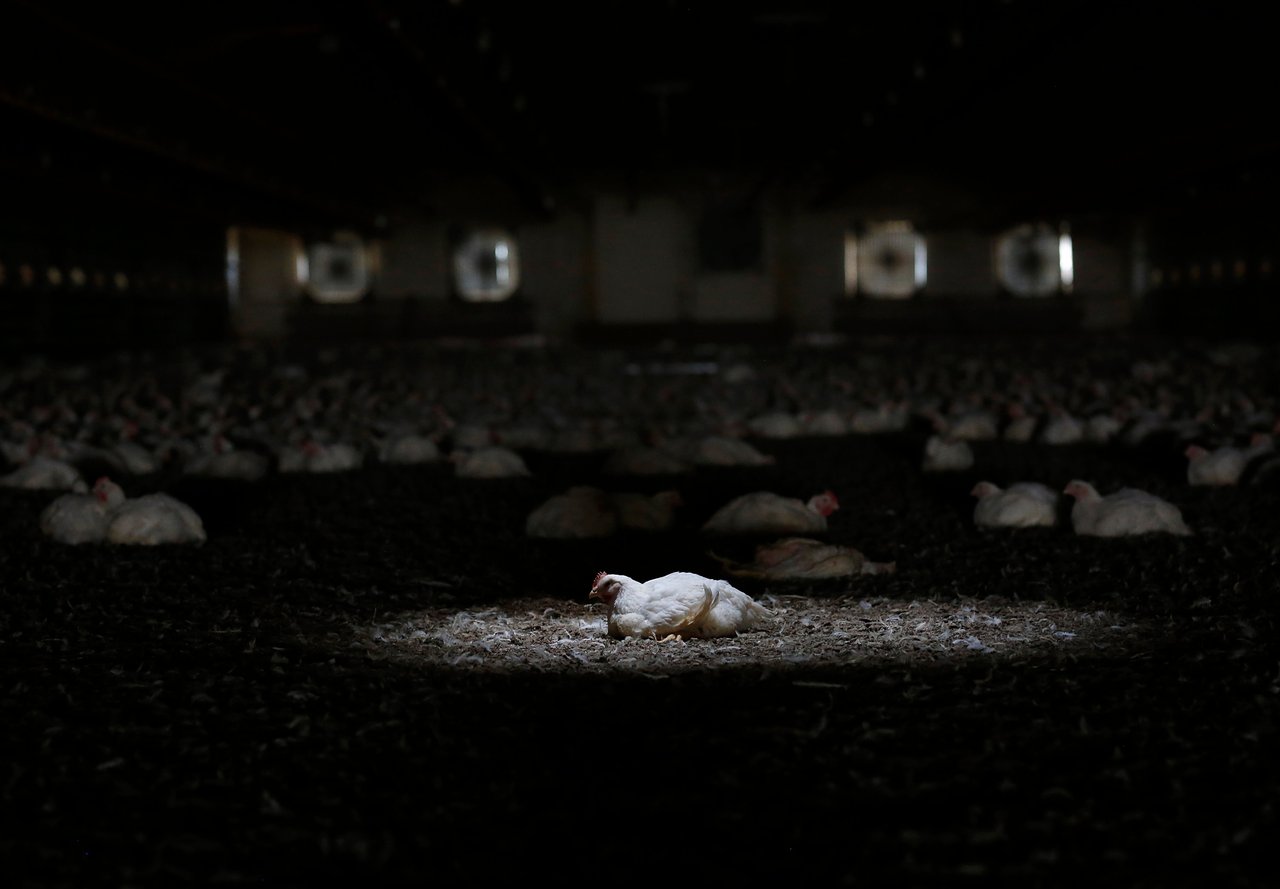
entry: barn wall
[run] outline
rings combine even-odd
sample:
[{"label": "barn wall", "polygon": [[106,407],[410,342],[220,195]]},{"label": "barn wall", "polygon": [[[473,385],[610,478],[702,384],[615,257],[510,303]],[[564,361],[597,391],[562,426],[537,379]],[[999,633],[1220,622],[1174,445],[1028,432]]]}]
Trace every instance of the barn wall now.
[{"label": "barn wall", "polygon": [[[701,216],[717,197],[708,189],[685,183],[638,193],[616,186],[588,190],[592,200],[540,220],[491,214],[486,223],[506,226],[518,237],[523,287],[511,306],[467,306],[452,298],[450,280],[451,238],[456,222],[443,210],[439,218],[390,228],[379,238],[380,260],[371,298],[358,306],[318,307],[307,303],[296,283],[294,259],[299,235],[283,228],[240,227],[240,285],[231,328],[240,337],[271,338],[324,334],[328,339],[535,332],[569,340],[589,326],[722,330],[737,324],[797,333],[910,331],[916,325],[945,331],[956,324],[997,330],[1008,319],[1040,329],[1121,329],[1158,318],[1169,327],[1213,289],[1243,293],[1260,276],[1265,249],[1255,244],[1235,259],[1236,236],[1194,253],[1201,236],[1175,242],[1152,237],[1148,265],[1165,271],[1161,292],[1144,297],[1137,291],[1152,284],[1136,270],[1135,224],[1126,220],[1072,222],[1076,276],[1073,294],[1059,300],[1004,300],[992,269],[992,230],[920,224],[930,252],[927,290],[907,305],[882,305],[844,295],[844,236],[869,222],[926,213],[919,189],[907,188],[878,205],[869,196],[818,212],[794,195],[763,196],[763,253],[757,266],[737,271],[706,271],[698,237]],[[211,262],[188,258],[180,243],[162,244],[153,237],[112,238],[108,227],[32,232],[29,224],[0,230],[0,257],[8,272],[0,291],[11,307],[9,341],[32,347],[93,336],[122,344],[164,329],[166,342],[221,335],[212,299],[221,299],[216,238],[209,236]],[[48,266],[106,271],[109,284],[51,287],[43,275]],[[128,293],[113,291],[108,278],[119,268],[131,281]],[[39,270],[35,284],[22,286],[16,273],[25,262]],[[1183,255],[1204,267],[1196,281],[1189,266],[1174,279]],[[1166,293],[1180,280],[1191,296]],[[1238,263],[1248,269],[1243,279],[1232,272]],[[66,319],[84,319],[83,331]]]},{"label": "barn wall", "polygon": [[995,297],[999,292],[999,286],[994,273],[992,259],[992,238],[988,233],[962,229],[925,232],[928,255],[928,278],[926,292],[932,297],[976,299]]},{"label": "barn wall", "polygon": [[[797,195],[775,194],[762,197],[763,253],[756,266],[734,271],[705,270],[698,236],[701,217],[723,194],[703,181],[674,181],[639,189],[608,182],[591,187],[589,204],[564,208],[546,220],[516,220],[507,225],[519,240],[522,279],[521,298],[527,300],[533,329],[555,338],[570,338],[585,326],[649,328],[753,324],[804,333],[828,332],[862,300],[844,295],[844,245],[846,233],[878,221],[916,218],[929,250],[928,286],[911,305],[854,310],[866,315],[892,314],[897,325],[908,326],[916,320],[943,328],[971,312],[973,325],[986,330],[1004,318],[1002,292],[992,264],[995,230],[930,224],[929,219],[960,217],[978,212],[982,197],[949,190],[927,180],[893,177],[861,188],[856,196],[829,210],[811,211]],[[1122,222],[1104,228],[1075,230],[1076,283],[1073,294],[1060,300],[1017,302],[1017,324],[1051,328],[1065,324],[1100,329],[1123,327],[1133,319],[1134,293],[1130,226]],[[444,315],[468,310],[449,301],[450,220],[392,230],[386,238],[377,297],[437,301]]]},{"label": "barn wall", "polygon": [[786,258],[781,297],[783,313],[797,330],[818,332],[832,329],[836,301],[844,297],[844,243],[848,220],[843,213],[799,213],[792,216],[786,229]]},{"label": "barn wall", "polygon": [[36,352],[84,354],[123,348],[217,340],[226,336],[227,314],[223,232],[211,225],[180,225],[152,219],[126,218],[111,206],[29,207],[0,205],[0,353]]},{"label": "barn wall", "polygon": [[290,315],[302,297],[296,273],[296,257],[302,246],[301,238],[288,232],[264,228],[240,227],[235,232],[238,249],[238,291],[231,309],[232,327],[238,336],[257,339],[273,339],[288,336]]},{"label": "barn wall", "polygon": [[773,321],[777,316],[777,289],[773,275],[767,272],[723,272],[698,274],[695,279],[692,317],[697,321],[718,322],[750,322]]},{"label": "barn wall", "polygon": [[1136,296],[1133,287],[1131,243],[1125,237],[1126,233],[1114,231],[1093,234],[1086,230],[1073,233],[1073,247],[1075,271],[1074,293],[1081,306],[1081,326],[1087,329],[1111,329],[1124,327],[1133,320]]},{"label": "barn wall", "polygon": [[391,232],[383,241],[380,271],[376,287],[379,294],[390,298],[435,299],[443,300],[449,296],[449,258],[445,226],[439,222],[402,226]]},{"label": "barn wall", "polygon": [[568,211],[549,221],[522,226],[518,233],[521,265],[522,289],[534,303],[535,322],[539,332],[558,338],[570,337],[574,330],[590,318],[594,282],[588,257],[592,226],[584,214]]},{"label": "barn wall", "polygon": [[595,200],[592,232],[595,285],[594,320],[602,323],[655,324],[675,322],[686,315],[686,305],[691,296],[695,258],[692,222],[686,210],[677,200],[667,197],[641,198],[632,203],[622,196],[605,194]]}]

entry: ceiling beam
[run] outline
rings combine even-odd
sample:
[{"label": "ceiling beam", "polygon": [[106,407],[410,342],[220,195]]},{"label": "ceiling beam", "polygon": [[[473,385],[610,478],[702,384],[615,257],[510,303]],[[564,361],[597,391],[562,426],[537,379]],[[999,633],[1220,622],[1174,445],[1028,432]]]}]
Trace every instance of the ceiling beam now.
[{"label": "ceiling beam", "polygon": [[529,168],[522,154],[515,151],[490,127],[474,111],[455,87],[449,74],[423,46],[404,27],[401,18],[380,0],[367,0],[367,6],[378,29],[409,58],[420,74],[419,83],[441,100],[463,126],[469,139],[495,168],[492,172],[534,216],[546,218],[554,212],[556,204],[549,190]]},{"label": "ceiling beam", "polygon": [[178,167],[273,198],[287,204],[319,211],[339,222],[349,221],[354,218],[363,222],[376,218],[377,210],[360,204],[318,196],[294,185],[234,166],[186,148],[173,146],[114,127],[97,117],[91,120],[81,113],[76,113],[8,88],[0,85],[0,104],[40,119],[142,154],[161,159]]}]

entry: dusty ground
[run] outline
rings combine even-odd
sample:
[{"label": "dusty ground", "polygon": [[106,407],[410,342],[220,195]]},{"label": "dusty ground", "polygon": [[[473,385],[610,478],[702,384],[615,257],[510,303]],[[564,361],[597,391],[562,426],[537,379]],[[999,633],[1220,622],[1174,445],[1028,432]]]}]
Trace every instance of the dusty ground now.
[{"label": "dusty ground", "polygon": [[554,599],[517,600],[483,610],[431,609],[404,615],[397,622],[375,625],[362,635],[371,657],[393,657],[407,664],[442,666],[500,672],[567,673],[604,676],[638,673],[655,678],[696,671],[750,666],[785,673],[796,667],[845,668],[899,658],[921,663],[961,659],[966,654],[1015,656],[1038,652],[1096,653],[1129,645],[1148,628],[1102,610],[1081,613],[1040,602],[1016,603],[995,598],[957,603],[842,598],[816,599],[811,596],[768,594],[761,599],[776,615],[767,626],[728,640],[614,640],[607,636],[605,611],[599,603],[574,608]]},{"label": "dusty ground", "polygon": [[[472,884],[485,877],[582,883],[742,878],[917,886],[1005,878],[1025,885],[1274,886],[1280,694],[1276,566],[1280,519],[1274,487],[1202,492],[1181,484],[1176,455],[1119,448],[980,446],[978,467],[963,478],[924,478],[916,470],[922,438],[915,432],[887,438],[766,442],[780,464],[761,471],[703,472],[681,482],[687,501],[680,528],[668,535],[555,546],[522,538],[526,511],[569,481],[598,480],[594,458],[534,458],[534,478],[481,484],[453,478],[446,467],[368,470],[332,478],[276,478],[260,486],[174,484],[205,515],[211,539],[200,549],[67,549],[42,540],[34,526],[43,495],[0,494],[0,732],[6,873],[13,886],[172,885],[213,882],[284,886]],[[898,566],[896,575],[810,584],[738,584],[778,612],[773,626],[732,639],[664,643],[607,639],[601,609],[585,596],[598,569],[646,577],[672,570],[716,571],[695,527],[726,496],[759,487],[800,495],[830,486],[843,499],[828,537]],[[972,528],[968,490],[977,476],[1062,483],[1077,476],[1146,487],[1181,503],[1195,537],[1107,541],[1075,538],[1065,527],[997,535]],[[747,541],[721,554],[745,557]]]}]

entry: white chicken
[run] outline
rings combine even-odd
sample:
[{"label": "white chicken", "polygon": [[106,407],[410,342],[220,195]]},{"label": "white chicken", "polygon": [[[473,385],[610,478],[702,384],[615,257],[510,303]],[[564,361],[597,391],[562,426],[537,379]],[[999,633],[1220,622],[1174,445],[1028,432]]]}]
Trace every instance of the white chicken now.
[{"label": "white chicken", "polygon": [[64,494],[53,501],[40,513],[39,524],[42,533],[59,542],[72,545],[101,542],[105,536],[110,510],[124,501],[123,492],[116,485],[106,486],[100,481],[91,493],[78,493]]},{"label": "white chicken", "polygon": [[935,428],[949,439],[957,441],[984,441],[998,438],[998,422],[996,417],[991,411],[981,408],[970,408],[945,416],[932,412]]},{"label": "white chicken", "polygon": [[1056,406],[1051,409],[1049,417],[1039,435],[1039,441],[1044,444],[1053,445],[1062,445],[1075,444],[1084,440],[1085,434],[1085,427],[1077,418],[1061,408]]},{"label": "white chicken", "polygon": [[639,446],[620,449],[612,452],[603,464],[602,471],[608,474],[621,475],[676,475],[690,472],[692,467],[677,456],[662,448]]},{"label": "white chicken", "polygon": [[759,534],[800,534],[825,532],[828,527],[828,517],[840,507],[834,492],[825,491],[811,497],[806,501],[766,491],[760,491],[741,495],[718,509],[701,527],[704,533],[752,535]]},{"label": "white chicken", "polygon": [[201,519],[189,506],[163,493],[156,493],[129,500],[119,485],[104,477],[96,481],[92,494],[63,495],[45,508],[40,517],[40,529],[48,536],[63,543],[78,544],[104,541],[119,544],[144,545],[203,542],[206,536]]},{"label": "white chicken", "polygon": [[136,498],[126,498],[119,486],[104,477],[95,484],[95,493],[105,496],[109,511],[105,535],[106,542],[119,544],[142,545],[201,543],[207,539],[201,519],[190,506],[164,493],[155,493]]},{"label": "white chicken", "polygon": [[1167,533],[1183,536],[1192,534],[1177,506],[1150,493],[1136,489],[1124,488],[1103,498],[1090,483],[1073,479],[1063,492],[1077,499],[1070,513],[1075,534],[1088,536],[1113,537],[1153,533]]},{"label": "white chicken", "polygon": [[310,439],[294,446],[285,448],[279,453],[278,465],[280,473],[328,473],[348,471],[360,468],[363,463],[363,456],[357,448],[350,444],[341,442],[325,444]]},{"label": "white chicken", "polygon": [[750,443],[741,439],[728,436],[711,435],[699,439],[692,448],[692,461],[698,466],[761,466],[774,464],[777,460],[774,456],[763,453]]},{"label": "white chicken", "polygon": [[1004,428],[1002,435],[1004,440],[1017,443],[1027,443],[1032,441],[1040,422],[1040,417],[1035,414],[1028,412],[1024,405],[1018,402],[1011,402],[1006,409],[1008,421]]},{"label": "white chicken", "polygon": [[1099,444],[1105,444],[1111,442],[1120,432],[1124,425],[1117,413],[1101,413],[1090,416],[1084,423],[1084,439],[1089,442]]},{"label": "white chicken", "polygon": [[1034,482],[1020,482],[1003,489],[989,481],[981,481],[972,488],[971,494],[978,498],[973,514],[975,525],[982,527],[1021,527],[1052,526],[1056,524],[1058,494],[1047,486]]},{"label": "white chicken", "polygon": [[450,429],[450,438],[452,446],[455,450],[479,450],[495,444],[495,436],[493,431],[487,424],[471,423],[458,423]]},{"label": "white chicken", "polygon": [[967,441],[947,439],[938,434],[934,434],[926,441],[922,466],[923,472],[956,472],[970,469],[974,463],[974,453]]},{"label": "white chicken", "polygon": [[188,460],[183,467],[184,473],[195,477],[226,480],[259,481],[269,473],[270,461],[265,455],[251,450],[237,448],[221,434],[215,434],[205,442],[203,448]]},{"label": "white chicken", "polygon": [[910,411],[905,403],[897,402],[884,402],[875,407],[863,407],[856,410],[849,419],[849,431],[854,434],[867,435],[900,431],[905,428],[910,419]]},{"label": "white chicken", "polygon": [[544,423],[534,420],[519,420],[504,425],[500,430],[496,430],[494,434],[497,443],[509,448],[518,450],[547,451],[551,449],[553,434],[550,428]]},{"label": "white chicken", "polygon": [[441,458],[441,452],[436,442],[427,436],[415,433],[406,433],[388,436],[380,442],[378,450],[379,462],[390,465],[418,465],[438,462]]},{"label": "white chicken", "polygon": [[156,457],[150,450],[131,440],[125,440],[109,447],[99,447],[79,442],[70,443],[69,447],[73,460],[82,465],[89,462],[97,462],[110,467],[112,471],[134,476],[146,476],[159,471],[160,464]]},{"label": "white chicken", "polygon": [[620,530],[649,531],[667,531],[673,524],[675,511],[682,503],[679,493],[673,490],[659,492],[653,495],[634,493],[608,493],[593,486],[575,486],[544,501],[527,515],[525,531],[528,537],[550,539],[587,539],[608,537]]},{"label": "white chicken", "polygon": [[1254,459],[1270,452],[1275,448],[1271,435],[1255,434],[1248,449],[1227,446],[1209,450],[1199,445],[1191,445],[1186,448],[1185,455],[1188,459],[1187,478],[1189,484],[1195,486],[1230,486],[1238,484],[1242,473]]},{"label": "white chicken", "polygon": [[849,423],[843,415],[836,409],[826,409],[802,414],[799,419],[802,426],[803,434],[811,436],[843,436],[850,433]]},{"label": "white chicken", "polygon": [[458,477],[485,479],[523,477],[532,475],[524,460],[517,452],[503,446],[490,446],[470,452],[457,452],[450,456],[455,465],[455,472]]},{"label": "white chicken", "polygon": [[748,420],[747,427],[750,433],[761,438],[772,439],[789,439],[804,435],[804,428],[800,420],[793,414],[782,411],[774,411],[758,415]]},{"label": "white chicken", "polygon": [[608,633],[615,638],[637,637],[665,640],[672,638],[714,638],[730,636],[755,627],[774,614],[725,580],[716,580],[688,572],[675,572],[642,583],[624,575],[600,572],[595,578],[589,597],[601,600],[608,608]]},{"label": "white chicken", "polygon": [[34,456],[11,472],[0,478],[0,486],[33,490],[69,490],[83,493],[89,489],[76,467],[63,461],[41,456]]},{"label": "white chicken", "polygon": [[619,526],[623,529],[635,531],[655,532],[670,530],[674,524],[676,510],[683,505],[683,499],[677,490],[665,490],[652,495],[625,492],[609,494],[610,500],[617,515]]},{"label": "white chicken", "polygon": [[790,537],[756,547],[752,563],[739,563],[710,553],[733,576],[774,580],[828,579],[858,575],[893,574],[896,570],[896,562],[881,563],[868,561],[864,554],[855,548],[826,543],[809,538]]},{"label": "white chicken", "polygon": [[587,539],[612,536],[619,528],[618,515],[608,495],[601,489],[588,486],[575,486],[564,492],[550,497],[530,512],[526,519],[525,532],[528,537],[548,539]]}]

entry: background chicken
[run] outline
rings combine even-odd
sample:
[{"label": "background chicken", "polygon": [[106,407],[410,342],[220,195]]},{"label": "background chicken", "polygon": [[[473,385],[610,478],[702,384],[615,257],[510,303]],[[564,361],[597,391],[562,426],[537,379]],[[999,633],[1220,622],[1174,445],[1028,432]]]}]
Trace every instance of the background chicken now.
[{"label": "background chicken", "polygon": [[963,440],[951,440],[935,433],[926,440],[922,465],[922,470],[926,472],[956,472],[970,469],[974,462],[974,453],[968,442]]},{"label": "background chicken", "polygon": [[645,531],[652,532],[669,530],[674,526],[676,512],[683,504],[683,499],[677,490],[666,490],[650,495],[626,492],[611,493],[609,497],[621,528],[632,531]]},{"label": "background chicken", "polygon": [[266,456],[251,450],[238,449],[222,435],[216,434],[204,441],[200,450],[185,461],[183,471],[188,475],[206,478],[258,481],[266,477],[270,470],[270,461]]},{"label": "background chicken", "polygon": [[1017,527],[1054,526],[1057,520],[1057,493],[1045,485],[1034,482],[1020,482],[1003,489],[989,481],[981,481],[972,489],[971,494],[978,498],[973,514],[975,525],[982,527]]},{"label": "background chicken", "polygon": [[862,552],[854,548],[827,543],[809,538],[790,537],[756,547],[752,563],[742,563],[709,554],[723,565],[728,573],[738,577],[778,580],[827,579],[857,575],[890,574],[896,572],[895,562],[880,563],[869,561]]},{"label": "background chicken", "polygon": [[39,526],[45,535],[59,542],[72,545],[101,542],[105,537],[110,511],[124,501],[123,492],[116,485],[106,486],[99,481],[91,493],[76,493],[64,494],[53,501],[40,513]]},{"label": "background chicken", "polygon": [[718,435],[711,435],[697,440],[693,445],[691,451],[692,462],[701,466],[758,466],[771,465],[776,462],[776,458],[760,451],[749,442],[733,437]]},{"label": "background chicken", "polygon": [[1195,444],[1187,446],[1185,454],[1188,460],[1187,471],[1187,482],[1194,486],[1230,486],[1238,484],[1243,473],[1252,461],[1274,450],[1274,443],[1271,435],[1261,434],[1254,435],[1249,448],[1226,446],[1211,450]]},{"label": "background chicken", "polygon": [[451,457],[455,465],[455,472],[458,477],[473,478],[505,478],[529,476],[531,474],[523,458],[516,451],[500,446],[491,446],[468,452],[455,452]]},{"label": "background chicken", "polygon": [[1148,533],[1168,533],[1183,536],[1192,534],[1177,506],[1147,492],[1131,488],[1124,488],[1103,498],[1090,483],[1074,479],[1065,489],[1065,493],[1076,498],[1071,514],[1073,529],[1079,535],[1108,537],[1127,536]]},{"label": "background chicken", "polygon": [[36,456],[0,478],[0,486],[36,490],[69,490],[83,493],[87,490],[87,486],[75,466],[60,460]]},{"label": "background chicken", "polygon": [[281,449],[278,455],[278,470],[283,473],[319,473],[340,472],[359,469],[363,462],[363,454],[354,446],[345,442],[325,443],[309,439],[298,444]]},{"label": "background chicken", "polygon": [[641,446],[620,449],[612,452],[603,465],[602,471],[608,474],[621,475],[673,475],[689,473],[693,467],[677,456],[661,448]]},{"label": "background chicken", "polygon": [[119,544],[148,545],[183,543],[203,543],[207,537],[201,518],[190,506],[164,493],[154,493],[135,498],[126,498],[119,486],[107,479],[100,479],[93,490],[101,497],[105,497],[109,507],[105,537],[107,542]]},{"label": "background chicken", "polygon": [[415,433],[403,433],[383,438],[378,447],[378,458],[383,463],[393,465],[417,465],[438,462],[441,458],[441,452],[436,442],[429,437]]},{"label": "background chicken", "polygon": [[552,496],[531,511],[526,520],[525,532],[528,537],[559,539],[586,539],[607,537],[613,535],[619,527],[618,515],[610,498],[603,490],[590,486],[575,486],[562,493]]},{"label": "background chicken", "polygon": [[70,544],[94,543],[104,541],[117,544],[150,545],[173,543],[202,543],[207,539],[202,520],[188,505],[166,494],[155,493],[132,499],[127,498],[120,486],[104,476],[96,482],[91,494],[71,494],[60,497],[43,510],[40,516],[40,527],[43,533],[57,541]]},{"label": "background chicken", "polygon": [[838,498],[830,491],[824,491],[811,497],[806,501],[765,491],[743,494],[730,501],[715,512],[702,526],[704,532],[718,534],[800,534],[825,532],[828,526],[827,518],[839,508]]}]

